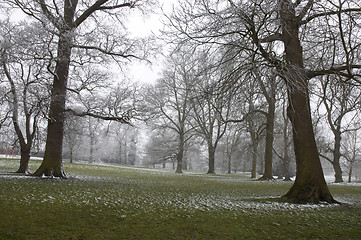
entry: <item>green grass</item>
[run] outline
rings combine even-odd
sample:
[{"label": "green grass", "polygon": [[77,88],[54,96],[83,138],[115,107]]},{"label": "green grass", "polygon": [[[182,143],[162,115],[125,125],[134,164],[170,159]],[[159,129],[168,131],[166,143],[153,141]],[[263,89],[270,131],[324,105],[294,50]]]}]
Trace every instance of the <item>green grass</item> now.
[{"label": "green grass", "polygon": [[[191,172],[180,175],[165,170],[155,171],[151,169],[84,165],[78,164],[65,164],[65,169],[68,174],[75,177],[67,180],[26,177],[7,173],[18,168],[18,160],[0,160],[0,239],[361,239],[361,187],[352,185],[330,185],[331,192],[336,199],[348,205],[301,205],[277,202],[272,200],[286,192],[293,183],[281,182],[262,182],[249,180],[249,176],[240,174],[210,176]],[[30,170],[35,170],[40,161],[31,161]]]}]

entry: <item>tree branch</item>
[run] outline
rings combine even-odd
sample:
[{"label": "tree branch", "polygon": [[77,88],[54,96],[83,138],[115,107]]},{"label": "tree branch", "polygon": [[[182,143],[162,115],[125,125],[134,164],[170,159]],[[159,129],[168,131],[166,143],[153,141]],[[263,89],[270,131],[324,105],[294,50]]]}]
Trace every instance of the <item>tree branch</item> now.
[{"label": "tree branch", "polygon": [[277,41],[283,41],[283,39],[282,34],[278,33],[277,33],[270,35],[259,40],[260,43],[266,43],[275,41],[279,40]]},{"label": "tree branch", "polygon": [[69,108],[65,110],[65,112],[69,112],[76,116],[82,117],[85,116],[89,116],[95,118],[104,120],[109,121],[116,121],[125,124],[132,125],[130,122],[130,117],[128,116],[104,116],[99,114],[88,112],[82,112],[76,111],[72,109]]},{"label": "tree branch", "polygon": [[340,11],[337,10],[333,11],[323,12],[309,16],[309,17],[302,21],[300,21],[300,25],[302,25],[306,24],[314,19],[318,18],[319,17],[334,15],[341,13],[356,12],[361,12],[361,8],[350,8],[348,9],[344,9]]},{"label": "tree branch", "polygon": [[82,13],[74,22],[73,27],[76,28],[81,24],[91,15],[96,11],[99,10],[111,10],[126,7],[133,8],[135,4],[135,2],[129,2],[112,6],[101,6],[110,0],[98,0],[91,6]]},{"label": "tree branch", "polygon": [[42,11],[43,13],[51,22],[57,29],[60,29],[61,27],[59,24],[59,23],[56,18],[49,10],[45,2],[45,0],[38,0],[39,3]]},{"label": "tree branch", "polygon": [[120,52],[114,52],[104,49],[101,48],[96,46],[90,46],[76,45],[72,45],[72,47],[81,49],[92,50],[98,51],[107,55],[120,57],[125,58],[135,58],[140,60],[144,60],[143,59],[135,55],[131,54],[127,54]]},{"label": "tree branch", "polygon": [[331,67],[330,69],[326,69],[315,71],[307,71],[307,77],[311,79],[312,78],[317,76],[321,76],[331,74],[339,74],[346,77],[350,77],[352,78],[349,73],[344,73],[341,71],[347,71],[350,69],[361,69],[361,65],[349,65],[347,66]]}]

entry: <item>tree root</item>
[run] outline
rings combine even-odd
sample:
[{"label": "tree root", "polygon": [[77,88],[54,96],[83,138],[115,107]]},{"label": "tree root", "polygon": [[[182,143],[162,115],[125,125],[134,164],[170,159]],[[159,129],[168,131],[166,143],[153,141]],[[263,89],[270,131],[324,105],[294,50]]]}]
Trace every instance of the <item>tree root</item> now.
[{"label": "tree root", "polygon": [[329,192],[325,192],[318,186],[314,184],[310,183],[303,186],[293,186],[288,193],[286,193],[283,197],[287,199],[291,202],[294,203],[304,204],[309,203],[318,204],[324,202],[332,204],[340,204],[339,202],[335,200]]}]

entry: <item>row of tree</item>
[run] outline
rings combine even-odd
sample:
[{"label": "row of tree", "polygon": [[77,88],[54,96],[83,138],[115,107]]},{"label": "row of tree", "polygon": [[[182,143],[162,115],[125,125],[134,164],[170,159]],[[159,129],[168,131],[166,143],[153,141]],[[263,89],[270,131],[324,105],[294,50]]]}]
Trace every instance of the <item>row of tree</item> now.
[{"label": "row of tree", "polygon": [[[208,173],[214,173],[217,147],[224,144],[224,152],[231,164],[232,154],[245,146],[250,149],[252,178],[256,176],[257,158],[260,154],[264,157],[262,179],[273,179],[273,156],[277,155],[283,162],[284,176],[289,179],[289,164],[294,152],[296,167],[296,181],[285,196],[292,201],[307,202],[327,201],[334,202],[325,181],[319,156],[333,164],[336,181],[342,181],[341,158],[353,164],[359,157],[357,132],[360,120],[360,21],[361,7],[359,1],[311,0],[261,0],[239,1],[198,0],[180,1],[170,14],[165,14],[166,22],[163,35],[172,53],[166,56],[167,61],[161,79],[154,85],[140,89],[125,83],[115,84],[111,80],[115,78],[110,68],[123,65],[125,59],[146,59],[148,50],[154,46],[151,40],[129,39],[124,25],[129,9],[153,6],[151,1],[99,0],[88,2],[75,0],[55,1],[9,1],[1,2],[1,8],[7,10],[20,9],[31,21],[18,23],[8,20],[2,21],[1,36],[1,89],[4,93],[1,98],[2,112],[0,122],[2,127],[10,115],[21,149],[20,172],[27,172],[31,148],[35,139],[45,139],[45,158],[34,175],[66,177],[62,165],[63,145],[65,121],[69,115],[116,121],[127,124],[135,123],[136,119],[146,121],[161,134],[170,133],[174,138],[159,150],[149,147],[148,151],[159,159],[176,159],[176,172],[181,173],[189,149],[197,142],[199,146],[206,146],[207,152]],[[44,118],[47,122],[46,139],[42,131]],[[293,152],[290,147],[290,130],[292,126]],[[96,126],[92,123],[89,127],[89,135]],[[251,144],[240,144],[247,138]],[[331,135],[327,133],[325,126],[329,126]],[[351,144],[346,144],[346,135]]]},{"label": "row of tree", "polygon": [[[195,130],[202,134],[207,143],[210,163],[209,172],[212,172],[213,152],[219,140],[224,134],[229,123],[228,117],[231,112],[230,106],[242,93],[238,90],[246,86],[250,89],[246,82],[257,83],[256,91],[250,94],[249,112],[238,111],[238,117],[235,122],[245,121],[249,114],[255,114],[259,109],[255,106],[260,103],[255,96],[259,92],[264,96],[266,106],[263,112],[265,119],[265,169],[262,179],[272,178],[272,160],[275,112],[278,95],[287,92],[287,115],[292,125],[293,140],[297,170],[295,183],[285,196],[290,199],[303,202],[334,201],[325,182],[315,135],[316,124],[312,116],[313,102],[316,95],[320,96],[317,106],[324,106],[317,109],[325,115],[334,137],[334,145],[330,148],[333,154],[333,159],[321,154],[333,164],[337,181],[341,181],[340,161],[341,137],[343,133],[359,128],[360,82],[360,41],[359,43],[361,7],[359,1],[342,1],[324,0],[320,1],[284,0],[272,1],[262,0],[240,1],[195,1],[179,1],[179,7],[168,16],[170,31],[166,32],[171,42],[176,44],[175,52],[180,52],[184,47],[186,52],[197,53],[200,57],[194,65],[196,74],[192,77],[198,84],[193,86],[187,79],[180,89],[192,88],[188,103],[193,109],[192,116],[197,125]],[[181,145],[184,133],[183,120],[186,104],[177,109],[178,117],[176,122],[170,118],[166,110],[160,110],[174,126]],[[184,71],[173,72],[169,74],[173,80],[177,73],[181,75]],[[186,72],[191,74],[194,69],[189,67]],[[184,57],[192,62],[190,56]]]}]

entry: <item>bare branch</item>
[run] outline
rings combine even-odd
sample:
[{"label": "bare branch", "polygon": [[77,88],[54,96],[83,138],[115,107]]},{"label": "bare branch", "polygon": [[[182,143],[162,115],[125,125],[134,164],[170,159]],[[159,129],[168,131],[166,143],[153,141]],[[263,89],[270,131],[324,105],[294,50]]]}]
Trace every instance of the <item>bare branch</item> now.
[{"label": "bare branch", "polygon": [[344,9],[340,11],[337,10],[333,11],[323,12],[316,14],[312,15],[308,17],[304,20],[300,21],[300,25],[302,25],[306,24],[315,19],[319,17],[329,16],[332,15],[336,15],[342,13],[357,12],[361,12],[361,8],[350,8],[348,9]]},{"label": "bare branch", "polygon": [[141,60],[143,60],[143,59],[135,55],[131,54],[126,54],[123,52],[114,52],[104,49],[101,48],[96,46],[92,46],[76,45],[72,45],[72,47],[81,49],[92,50],[98,51],[107,55],[119,57],[126,58],[133,58]]},{"label": "bare branch", "polygon": [[109,1],[110,0],[98,0],[91,6],[82,13],[75,21],[73,25],[74,28],[76,28],[81,24],[91,15],[96,11],[99,10],[111,10],[126,7],[132,8],[136,4],[133,2],[129,2],[112,6],[103,6],[105,3]]},{"label": "bare branch", "polygon": [[130,117],[128,116],[104,116],[99,114],[88,112],[82,112],[76,111],[72,109],[69,108],[65,110],[65,112],[69,112],[76,116],[82,117],[84,116],[88,116],[99,119],[110,121],[116,121],[125,124],[132,125],[130,122]]}]

